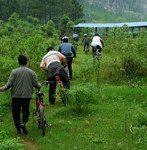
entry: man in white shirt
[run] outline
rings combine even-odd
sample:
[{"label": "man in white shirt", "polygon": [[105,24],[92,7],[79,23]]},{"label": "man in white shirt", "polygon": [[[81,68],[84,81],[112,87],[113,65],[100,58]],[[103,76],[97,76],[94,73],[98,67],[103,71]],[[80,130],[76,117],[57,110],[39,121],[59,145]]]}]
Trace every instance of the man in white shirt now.
[{"label": "man in white shirt", "polygon": [[96,47],[98,48],[100,53],[101,53],[101,50],[103,46],[104,48],[104,44],[103,41],[97,32],[96,34],[95,32],[95,35],[92,40],[91,44],[93,52],[94,54],[95,50],[95,46]]}]

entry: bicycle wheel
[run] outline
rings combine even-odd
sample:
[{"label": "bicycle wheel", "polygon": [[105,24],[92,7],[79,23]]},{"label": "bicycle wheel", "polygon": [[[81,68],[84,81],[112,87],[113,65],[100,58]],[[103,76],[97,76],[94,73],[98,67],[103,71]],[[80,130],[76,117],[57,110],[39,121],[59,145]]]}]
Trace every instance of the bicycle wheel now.
[{"label": "bicycle wheel", "polygon": [[68,90],[62,87],[60,90],[61,95],[61,99],[65,107],[67,105],[68,101]]},{"label": "bicycle wheel", "polygon": [[39,108],[40,118],[40,127],[42,131],[41,131],[43,136],[45,136],[45,120],[44,113],[44,109],[42,105],[41,104]]},{"label": "bicycle wheel", "polygon": [[88,45],[86,45],[85,48],[85,54],[87,54],[89,50]]}]

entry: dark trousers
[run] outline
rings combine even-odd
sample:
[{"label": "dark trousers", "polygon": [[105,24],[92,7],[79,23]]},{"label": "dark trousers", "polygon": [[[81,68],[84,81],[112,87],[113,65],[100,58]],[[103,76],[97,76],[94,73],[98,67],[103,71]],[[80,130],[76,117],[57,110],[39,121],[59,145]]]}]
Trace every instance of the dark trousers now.
[{"label": "dark trousers", "polygon": [[72,62],[73,58],[72,57],[68,57],[66,58],[69,72],[69,78],[72,79]]},{"label": "dark trousers", "polygon": [[22,123],[24,123],[24,124],[28,122],[29,112],[30,98],[12,98],[12,113],[15,126],[17,130],[20,130],[21,120],[21,114],[20,114],[22,111]]},{"label": "dark trousers", "polygon": [[84,52],[87,45],[87,51],[89,51],[89,43],[84,43]]},{"label": "dark trousers", "polygon": [[101,53],[102,48],[98,45],[96,47],[92,47],[93,55],[96,51],[96,49],[99,49],[99,53]]},{"label": "dark trousers", "polygon": [[[56,77],[53,77],[49,79],[49,85],[50,83],[49,92],[49,102],[50,104],[54,104],[55,102],[55,98],[56,86],[57,82],[55,78]],[[70,89],[68,88],[70,88],[70,82],[69,81],[65,81],[63,77],[62,76],[61,74],[60,77],[62,81],[64,88]]]}]

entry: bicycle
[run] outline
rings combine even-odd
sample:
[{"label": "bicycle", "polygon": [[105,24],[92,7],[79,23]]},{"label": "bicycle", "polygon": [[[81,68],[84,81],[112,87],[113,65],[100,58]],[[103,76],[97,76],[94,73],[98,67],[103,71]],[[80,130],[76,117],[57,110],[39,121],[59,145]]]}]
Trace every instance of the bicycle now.
[{"label": "bicycle", "polygon": [[58,93],[65,107],[67,105],[68,99],[68,92],[66,88],[64,88],[63,83],[60,77],[60,75],[56,75],[55,78],[56,81],[58,85],[58,90],[59,92]]},{"label": "bicycle", "polygon": [[84,49],[85,54],[87,54],[89,51],[89,47],[86,43]]},{"label": "bicycle", "polygon": [[73,41],[73,46],[75,50],[76,51],[77,51],[78,43],[78,41]]},{"label": "bicycle", "polygon": [[101,55],[100,49],[99,46],[94,46],[93,49],[93,56],[94,64],[98,59],[99,61],[99,59]]},{"label": "bicycle", "polygon": [[[38,89],[36,92],[36,112],[35,113],[37,116],[38,127],[41,129],[42,135],[43,136],[45,136],[45,128],[47,127],[47,123],[45,118],[44,107],[44,98],[43,100],[44,95],[43,92],[42,92]],[[41,87],[46,83],[47,85],[48,81],[45,81],[41,83]]]}]

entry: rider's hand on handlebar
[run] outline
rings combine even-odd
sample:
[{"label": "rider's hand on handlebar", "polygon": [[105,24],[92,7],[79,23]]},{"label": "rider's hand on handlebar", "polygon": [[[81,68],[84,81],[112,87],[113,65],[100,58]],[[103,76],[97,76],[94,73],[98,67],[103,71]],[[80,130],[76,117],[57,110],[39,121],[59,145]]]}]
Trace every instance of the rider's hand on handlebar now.
[{"label": "rider's hand on handlebar", "polygon": [[0,87],[0,92],[4,92],[5,90],[5,86],[1,86],[3,87]]}]

